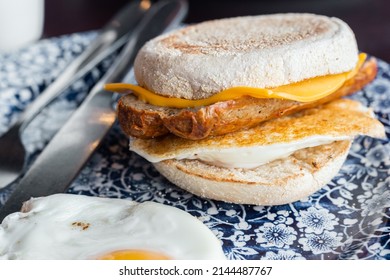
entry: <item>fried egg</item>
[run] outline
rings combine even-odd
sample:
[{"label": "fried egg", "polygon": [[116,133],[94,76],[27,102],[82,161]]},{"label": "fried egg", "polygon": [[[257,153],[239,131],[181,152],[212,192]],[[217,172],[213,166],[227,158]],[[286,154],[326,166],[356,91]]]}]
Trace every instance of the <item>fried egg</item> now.
[{"label": "fried egg", "polygon": [[103,198],[66,194],[56,194],[50,196],[30,199],[23,206],[21,212],[13,213],[6,217],[0,226],[0,259],[60,259],[64,260],[73,259],[207,259],[225,259],[221,243],[209,228],[196,218],[184,211],[174,207],[152,202],[139,203],[121,199]]}]

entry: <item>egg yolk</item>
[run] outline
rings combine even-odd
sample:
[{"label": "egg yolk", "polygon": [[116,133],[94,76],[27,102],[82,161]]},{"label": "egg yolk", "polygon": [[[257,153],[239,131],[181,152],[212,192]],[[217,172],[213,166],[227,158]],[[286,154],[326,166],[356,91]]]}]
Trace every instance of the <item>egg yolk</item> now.
[{"label": "egg yolk", "polygon": [[120,250],[118,251],[111,252],[107,254],[106,254],[99,258],[101,260],[167,260],[172,259],[167,256],[163,254],[146,250]]}]

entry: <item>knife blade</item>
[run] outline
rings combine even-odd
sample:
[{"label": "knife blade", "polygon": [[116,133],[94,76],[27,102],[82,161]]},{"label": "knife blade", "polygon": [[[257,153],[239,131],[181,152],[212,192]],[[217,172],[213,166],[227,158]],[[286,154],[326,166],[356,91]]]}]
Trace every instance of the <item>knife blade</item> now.
[{"label": "knife blade", "polygon": [[0,211],[0,222],[9,214],[20,210],[23,202],[33,197],[45,196],[65,191],[76,177],[86,162],[97,148],[102,140],[114,123],[116,116],[112,105],[114,94],[103,90],[103,84],[122,80],[131,68],[137,52],[145,42],[158,35],[170,27],[179,23],[186,15],[188,6],[186,0],[168,0],[154,3],[134,31],[130,39],[106,74],[94,87],[83,102],[61,129],[57,133],[38,157],[20,181],[13,192]]}]

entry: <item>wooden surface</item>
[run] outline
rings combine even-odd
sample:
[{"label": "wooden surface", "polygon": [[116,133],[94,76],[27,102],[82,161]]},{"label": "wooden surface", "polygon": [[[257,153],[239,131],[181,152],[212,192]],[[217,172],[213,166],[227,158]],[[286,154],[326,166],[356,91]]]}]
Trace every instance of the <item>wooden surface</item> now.
[{"label": "wooden surface", "polygon": [[[390,63],[390,0],[384,0],[237,0],[189,0],[189,12],[185,22],[193,23],[205,20],[227,17],[285,12],[309,12],[338,17],[347,22],[355,32],[358,43],[359,49],[384,60]],[[129,0],[46,0],[44,37],[49,37],[83,31],[96,30],[105,24],[116,11]]]}]

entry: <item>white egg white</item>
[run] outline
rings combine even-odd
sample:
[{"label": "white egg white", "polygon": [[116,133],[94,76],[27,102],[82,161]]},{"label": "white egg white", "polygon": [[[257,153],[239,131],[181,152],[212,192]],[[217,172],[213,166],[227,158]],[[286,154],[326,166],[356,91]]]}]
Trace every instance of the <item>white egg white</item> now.
[{"label": "white egg white", "polygon": [[22,212],[14,213],[5,218],[0,227],[0,259],[63,259],[96,259],[110,252],[129,249],[147,250],[162,253],[174,259],[225,259],[221,244],[212,231],[196,218],[186,212],[174,207],[152,202],[138,203],[126,200],[85,196],[68,194],[58,194],[45,197],[31,199],[25,204]]}]

